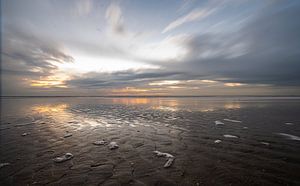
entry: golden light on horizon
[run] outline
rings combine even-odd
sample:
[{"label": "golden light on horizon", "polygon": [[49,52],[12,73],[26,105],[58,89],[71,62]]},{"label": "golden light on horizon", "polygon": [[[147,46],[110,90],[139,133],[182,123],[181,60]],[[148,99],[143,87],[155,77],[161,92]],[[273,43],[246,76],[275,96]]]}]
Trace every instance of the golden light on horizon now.
[{"label": "golden light on horizon", "polygon": [[181,86],[168,86],[168,88],[173,89],[182,89],[186,87]]},{"label": "golden light on horizon", "polygon": [[226,83],[223,85],[230,87],[236,87],[245,85],[246,84],[238,83]]},{"label": "golden light on horizon", "polygon": [[217,83],[217,81],[211,80],[201,80],[201,82],[206,83]]},{"label": "golden light on horizon", "polygon": [[171,85],[175,85],[180,83],[180,81],[178,80],[165,80],[161,81],[157,81],[149,83],[150,86],[156,86]]},{"label": "golden light on horizon", "polygon": [[67,88],[67,86],[65,82],[67,80],[67,76],[63,75],[54,75],[52,76],[48,76],[39,80],[30,80],[26,79],[25,81],[30,81],[30,86],[32,87],[49,88],[54,88],[52,87],[61,88]]},{"label": "golden light on horizon", "polygon": [[112,92],[115,93],[134,93],[147,92],[151,90],[146,89],[131,87],[124,87],[126,88],[118,89],[113,89]]}]

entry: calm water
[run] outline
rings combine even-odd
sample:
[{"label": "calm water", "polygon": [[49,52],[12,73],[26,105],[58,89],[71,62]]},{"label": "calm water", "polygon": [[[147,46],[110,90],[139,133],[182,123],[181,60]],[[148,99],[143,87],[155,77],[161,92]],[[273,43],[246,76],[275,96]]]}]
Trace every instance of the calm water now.
[{"label": "calm water", "polygon": [[[300,185],[300,98],[254,98],[248,97],[236,98],[105,98],[1,98],[1,152],[0,163],[10,163],[0,168],[1,180],[2,185],[148,185]],[[163,168],[166,158],[154,156],[154,150],[169,153],[176,157],[170,168]],[[109,142],[114,141],[118,143],[119,148],[111,151],[106,145],[98,146],[92,144],[95,140],[104,140]],[[52,159],[68,152],[72,153],[74,158],[63,163],[56,163]],[[73,133],[70,137],[64,138],[66,132]],[[220,121],[223,125],[216,125],[214,121]],[[214,141],[220,139],[220,144]]]}]

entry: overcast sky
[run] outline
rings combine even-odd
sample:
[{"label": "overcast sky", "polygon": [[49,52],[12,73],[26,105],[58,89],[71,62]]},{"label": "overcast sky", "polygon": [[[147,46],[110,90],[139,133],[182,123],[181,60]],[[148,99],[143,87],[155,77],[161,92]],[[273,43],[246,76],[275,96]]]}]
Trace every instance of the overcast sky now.
[{"label": "overcast sky", "polygon": [[122,0],[115,1],[100,0],[1,0],[1,26],[2,46],[1,55],[2,95],[147,95],[300,95],[300,1],[278,0],[213,0],[209,1],[199,0]]}]

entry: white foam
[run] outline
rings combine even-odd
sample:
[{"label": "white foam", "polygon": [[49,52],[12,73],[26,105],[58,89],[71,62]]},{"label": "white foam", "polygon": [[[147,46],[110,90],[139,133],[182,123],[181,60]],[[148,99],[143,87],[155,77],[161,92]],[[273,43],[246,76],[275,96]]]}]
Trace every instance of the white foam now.
[{"label": "white foam", "polygon": [[174,156],[168,153],[166,153],[158,151],[152,151],[159,157],[163,157],[170,158],[174,158]]},{"label": "white foam", "polygon": [[107,142],[103,140],[99,140],[92,143],[95,145],[105,145],[106,143]]},{"label": "white foam", "polygon": [[239,137],[232,135],[228,134],[224,134],[226,135],[222,135],[226,138],[237,138]]},{"label": "white foam", "polygon": [[219,140],[215,140],[214,143],[218,143],[217,144],[222,142],[222,141],[218,139]]},{"label": "white foam", "polygon": [[52,160],[57,163],[61,163],[71,159],[73,158],[73,155],[70,153],[66,153],[65,155],[58,157],[57,157],[54,159]]},{"label": "white foam", "polygon": [[117,143],[115,142],[110,142],[108,146],[110,150],[111,149],[112,150],[118,148],[119,147]]},{"label": "white foam", "polygon": [[174,156],[168,153],[166,153],[158,151],[153,151],[156,155],[156,156],[160,157],[164,157],[168,159],[167,160],[165,164],[164,163],[164,168],[167,168],[171,166],[175,158]]},{"label": "white foam", "polygon": [[291,140],[293,140],[300,141],[300,137],[294,135],[283,133],[277,133],[277,134],[285,137]]},{"label": "white foam", "polygon": [[227,121],[237,123],[242,123],[242,121],[229,119],[224,119],[222,120]]},{"label": "white foam", "polygon": [[26,136],[30,133],[23,133],[22,136]]},{"label": "white foam", "polygon": [[293,123],[287,122],[284,124],[289,125],[295,125]]},{"label": "white foam", "polygon": [[220,121],[215,121],[215,125],[224,125],[224,123]]},{"label": "white foam", "polygon": [[10,163],[0,163],[0,168],[10,165]]},{"label": "white foam", "polygon": [[164,163],[164,168],[167,168],[171,166],[174,160],[174,158],[169,158],[165,164]]},{"label": "white foam", "polygon": [[268,146],[271,144],[267,142],[259,142],[262,144]]}]

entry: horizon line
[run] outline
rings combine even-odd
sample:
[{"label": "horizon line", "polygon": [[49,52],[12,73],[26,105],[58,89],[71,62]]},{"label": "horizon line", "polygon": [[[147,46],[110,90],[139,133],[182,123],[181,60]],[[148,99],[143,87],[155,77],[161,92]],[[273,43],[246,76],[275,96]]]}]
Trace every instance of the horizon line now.
[{"label": "horizon line", "polygon": [[156,98],[163,97],[300,97],[300,95],[115,95],[111,96],[107,95],[97,96],[91,95],[85,96],[81,95],[71,96],[73,95],[68,96],[60,95],[51,95],[47,96],[37,95],[38,96],[30,95],[22,95],[10,96],[4,95],[6,96],[0,95],[1,98],[12,97],[101,97],[105,98],[105,97],[109,98],[118,97],[127,97],[131,98],[140,97],[158,97]]}]

